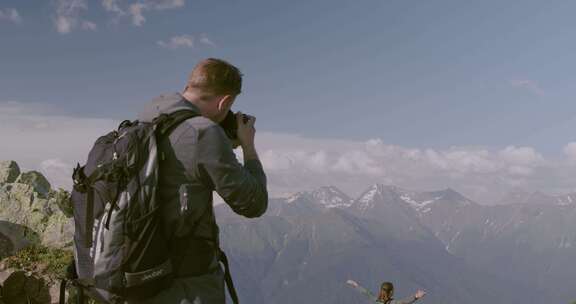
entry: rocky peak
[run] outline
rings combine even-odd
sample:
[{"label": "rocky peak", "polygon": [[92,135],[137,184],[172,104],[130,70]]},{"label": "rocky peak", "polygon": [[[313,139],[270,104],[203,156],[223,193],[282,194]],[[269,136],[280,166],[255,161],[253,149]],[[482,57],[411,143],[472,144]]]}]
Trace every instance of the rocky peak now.
[{"label": "rocky peak", "polygon": [[15,161],[0,161],[0,184],[9,183],[15,182],[18,177],[20,174],[20,169],[18,165]]},{"label": "rocky peak", "polygon": [[397,201],[400,197],[404,190],[396,186],[379,184],[374,184],[361,194],[356,201],[357,208],[364,212],[369,209],[373,208],[378,202],[387,201]]},{"label": "rocky peak", "polygon": [[293,194],[292,194],[285,199],[286,203],[290,203],[307,202],[309,203],[311,199],[311,197],[310,193],[306,192],[297,192]]},{"label": "rocky peak", "polygon": [[568,194],[559,196],[558,198],[557,196],[557,201],[559,205],[576,205],[576,193],[570,193]]},{"label": "rocky peak", "polygon": [[333,186],[324,186],[312,191],[311,195],[314,201],[328,208],[344,208],[348,207],[353,203],[352,199],[347,195],[337,188]]},{"label": "rocky peak", "polygon": [[[4,180],[9,182],[0,183],[0,233],[11,239],[13,244],[40,243],[47,246],[64,247],[72,242],[73,226],[70,209],[70,194],[62,189],[58,191],[51,189],[50,183],[41,173],[34,171],[20,173],[17,164],[13,162],[1,162],[3,168],[11,168],[0,171],[4,173],[11,172]],[[15,225],[24,229],[15,229],[9,228]],[[15,179],[14,175],[17,171],[19,173]],[[28,242],[22,242],[24,238]],[[20,249],[15,246],[15,250]]]},{"label": "rocky peak", "polygon": [[472,201],[460,193],[456,191],[451,188],[448,188],[443,190],[437,191],[432,192],[439,197],[439,200],[450,201],[450,202],[459,203],[463,205],[468,205],[474,202]]},{"label": "rocky peak", "polygon": [[27,172],[21,173],[15,182],[28,185],[32,187],[34,191],[42,196],[46,196],[51,190],[51,186],[47,179],[38,171],[31,171]]}]

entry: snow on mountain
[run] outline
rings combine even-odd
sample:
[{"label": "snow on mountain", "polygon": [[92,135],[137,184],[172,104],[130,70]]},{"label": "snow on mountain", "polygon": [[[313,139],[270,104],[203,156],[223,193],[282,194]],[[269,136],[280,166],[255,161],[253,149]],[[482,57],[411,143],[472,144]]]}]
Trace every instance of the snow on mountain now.
[{"label": "snow on mountain", "polygon": [[[346,194],[334,186],[324,186],[312,191],[298,192],[284,199],[284,202],[288,204],[306,205],[313,208],[336,208],[345,209],[353,206],[360,214],[364,214],[383,204],[405,205],[419,214],[423,214],[428,212],[436,205],[441,205],[447,208],[466,206],[475,203],[465,197],[461,194],[449,188],[437,191],[413,191],[390,185],[374,184],[365,191],[356,199],[352,199]],[[576,202],[576,194],[574,198]]]},{"label": "snow on mountain", "polygon": [[576,205],[576,193],[570,193],[570,194],[558,196],[556,198],[557,203],[560,205]]},{"label": "snow on mountain", "polygon": [[419,202],[413,199],[410,195],[404,194],[400,196],[401,199],[407,203],[413,208],[417,211],[419,211],[425,213],[430,211],[431,209],[427,206],[439,200],[442,197],[435,197],[431,199]]},{"label": "snow on mountain", "polygon": [[291,204],[302,202],[310,203],[322,206],[328,208],[344,208],[348,207],[352,204],[353,200],[347,195],[337,188],[333,186],[323,186],[319,188],[312,191],[304,191],[295,193],[289,196],[285,200],[285,202]]},{"label": "snow on mountain", "polygon": [[353,201],[350,197],[337,188],[333,186],[325,186],[311,192],[311,195],[314,201],[322,205],[327,208],[346,208],[352,205]]},{"label": "snow on mountain", "polygon": [[365,192],[361,194],[355,203],[356,206],[361,213],[365,213],[366,211],[375,207],[378,202],[386,201],[386,198],[391,198],[393,199],[397,197],[400,189],[394,186],[391,186],[379,184],[374,184],[368,188]]},{"label": "snow on mountain", "polygon": [[378,184],[372,186],[367,190],[357,199],[358,209],[364,212],[374,207],[374,205],[379,201],[400,201],[405,203],[419,213],[425,213],[430,211],[432,206],[437,203],[459,206],[466,206],[474,203],[459,193],[449,188],[444,190],[436,191],[415,191],[403,189],[395,186],[390,186]]},{"label": "snow on mountain", "polygon": [[285,202],[291,204],[299,201],[306,200],[306,201],[309,200],[309,194],[306,192],[298,192],[291,195],[286,198]]}]

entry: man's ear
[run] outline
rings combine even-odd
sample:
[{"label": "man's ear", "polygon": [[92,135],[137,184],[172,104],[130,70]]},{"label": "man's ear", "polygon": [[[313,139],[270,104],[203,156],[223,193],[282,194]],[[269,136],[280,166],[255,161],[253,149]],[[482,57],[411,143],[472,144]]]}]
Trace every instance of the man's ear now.
[{"label": "man's ear", "polygon": [[220,100],[218,104],[218,110],[222,111],[222,110],[226,109],[230,109],[234,101],[234,96],[230,95],[224,95]]}]

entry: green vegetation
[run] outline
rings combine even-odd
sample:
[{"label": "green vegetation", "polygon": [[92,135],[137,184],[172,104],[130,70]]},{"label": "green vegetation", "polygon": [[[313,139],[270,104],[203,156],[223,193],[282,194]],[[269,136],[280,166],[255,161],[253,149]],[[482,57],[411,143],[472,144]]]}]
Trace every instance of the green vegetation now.
[{"label": "green vegetation", "polygon": [[51,248],[39,245],[36,245],[20,250],[13,256],[6,258],[5,262],[8,267],[34,273],[43,276],[45,276],[51,280],[55,280],[65,276],[67,267],[73,259],[72,251],[68,250]]},{"label": "green vegetation", "polygon": [[57,189],[59,190],[50,190],[49,197],[54,199],[56,203],[60,210],[64,213],[66,217],[72,217],[73,215],[73,208],[71,200],[71,194],[67,191],[61,188]]}]

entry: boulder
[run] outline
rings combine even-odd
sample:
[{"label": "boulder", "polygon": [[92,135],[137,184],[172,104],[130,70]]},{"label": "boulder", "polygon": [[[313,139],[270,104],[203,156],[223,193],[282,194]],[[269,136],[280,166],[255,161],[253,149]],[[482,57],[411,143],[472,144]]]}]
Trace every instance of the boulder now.
[{"label": "boulder", "polygon": [[15,181],[18,177],[20,174],[20,169],[16,162],[14,161],[0,161],[0,184],[7,183],[11,183]]},{"label": "boulder", "polygon": [[11,239],[2,233],[0,231],[0,260],[13,254],[14,250],[14,244]]},{"label": "boulder", "polygon": [[15,271],[4,281],[2,291],[2,298],[6,304],[26,304],[30,303],[37,304],[51,304],[51,298],[49,288],[46,282],[43,278],[39,278],[32,275],[28,275],[23,271]]},{"label": "boulder", "polygon": [[38,233],[27,227],[23,225],[12,223],[4,220],[0,220],[0,233],[2,241],[0,247],[0,257],[7,257],[2,254],[7,252],[9,256],[15,252],[34,244],[37,244],[41,242],[41,238]]},{"label": "boulder", "polygon": [[34,190],[36,192],[42,196],[46,196],[51,190],[51,186],[47,179],[38,171],[31,171],[25,172],[20,174],[20,175],[15,182],[23,184],[30,185]]},{"label": "boulder", "polygon": [[[0,221],[8,222],[27,227],[24,231],[18,231],[16,239],[24,239],[30,243],[39,243],[52,247],[66,247],[70,246],[73,236],[74,227],[73,226],[71,202],[69,193],[63,190],[52,190],[49,183],[43,175],[35,171],[31,171],[20,174],[14,182],[0,185]],[[0,226],[0,232],[11,239],[13,243],[22,243],[15,239]],[[21,246],[16,245],[16,250]]]}]

